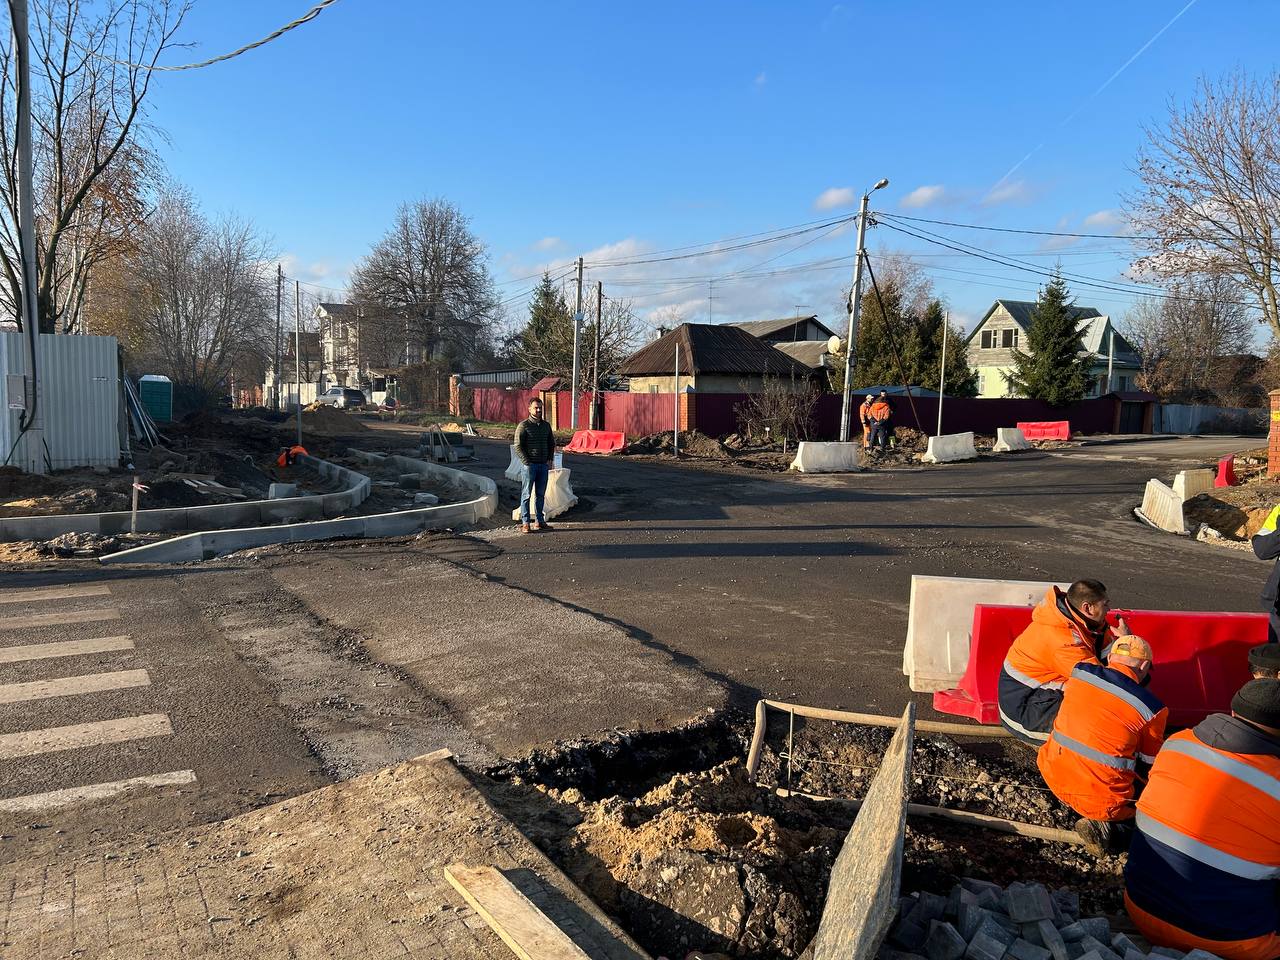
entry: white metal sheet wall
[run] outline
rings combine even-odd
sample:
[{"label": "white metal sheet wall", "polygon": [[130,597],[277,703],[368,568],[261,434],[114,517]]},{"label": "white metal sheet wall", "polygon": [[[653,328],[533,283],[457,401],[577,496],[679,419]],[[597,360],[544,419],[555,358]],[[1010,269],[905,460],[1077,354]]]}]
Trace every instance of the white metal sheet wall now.
[{"label": "white metal sheet wall", "polygon": [[[105,336],[41,335],[38,361],[41,387],[40,410],[49,465],[55,470],[81,466],[116,466],[119,461],[119,372],[117,339]],[[19,411],[5,409],[0,412],[0,461],[13,450],[7,462],[30,472],[42,472],[45,464],[46,449],[32,441],[29,434],[18,440]],[[0,373],[19,374],[26,373],[22,335],[15,333],[0,334]]]}]

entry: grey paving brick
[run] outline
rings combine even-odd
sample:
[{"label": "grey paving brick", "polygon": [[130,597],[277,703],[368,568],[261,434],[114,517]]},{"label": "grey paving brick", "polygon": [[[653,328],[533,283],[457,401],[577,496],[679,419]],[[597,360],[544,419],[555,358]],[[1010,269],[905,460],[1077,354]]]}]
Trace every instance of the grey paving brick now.
[{"label": "grey paving brick", "polygon": [[1033,944],[1022,938],[1018,938],[1008,947],[1007,956],[1013,960],[1051,960],[1051,952],[1044,947]]},{"label": "grey paving brick", "polygon": [[1048,890],[1041,884],[1011,884],[1006,893],[1009,917],[1014,921],[1020,923],[1053,918],[1053,905]]},{"label": "grey paving brick", "polygon": [[931,960],[959,960],[966,952],[967,942],[950,923],[943,921],[931,921],[929,933],[924,946],[924,953]]},{"label": "grey paving brick", "polygon": [[1063,938],[1057,927],[1050,921],[1045,920],[1037,923],[1043,944],[1051,953],[1055,960],[1070,960],[1070,956]]},{"label": "grey paving brick", "polygon": [[1006,945],[1000,941],[992,938],[980,930],[970,942],[964,956],[966,960],[1002,960],[1006,951]]}]

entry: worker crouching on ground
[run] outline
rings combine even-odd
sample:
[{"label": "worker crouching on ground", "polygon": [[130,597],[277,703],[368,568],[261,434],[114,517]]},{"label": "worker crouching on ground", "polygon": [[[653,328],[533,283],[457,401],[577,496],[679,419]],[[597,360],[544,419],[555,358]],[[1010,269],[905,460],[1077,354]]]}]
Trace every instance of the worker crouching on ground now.
[{"label": "worker crouching on ground", "polygon": [[1254,646],[1247,655],[1252,679],[1280,679],[1280,644],[1274,643],[1267,643]]},{"label": "worker crouching on ground", "polygon": [[1138,791],[1164,739],[1167,710],[1161,701],[1144,686],[1151,668],[1152,650],[1144,639],[1134,636],[1121,636],[1111,646],[1105,666],[1084,661],[1075,666],[1063,690],[1063,699],[1049,739],[1038,751],[1037,763],[1043,778],[1058,799],[1082,816],[1076,828],[1094,854],[1122,851],[1127,845]]},{"label": "worker crouching on ground", "polygon": [[524,465],[520,512],[522,533],[529,533],[531,519],[530,500],[534,503],[534,517],[533,530],[551,530],[544,517],[544,502],[550,467],[554,455],[555,439],[549,423],[542,418],[543,406],[541,399],[534,398],[529,405],[530,416],[516,427],[514,442],[517,456]]},{"label": "worker crouching on ground", "polygon": [[1137,804],[1136,829],[1125,871],[1125,905],[1138,930],[1154,944],[1185,950],[1201,948],[1227,960],[1270,960],[1280,955],[1280,680],[1251,680],[1233,698],[1230,715],[1213,714],[1194,728],[1171,736],[1158,754],[1147,785]]},{"label": "worker crouching on ground", "polygon": [[1063,697],[1063,689],[1076,664],[1087,663],[1098,666],[1112,638],[1130,633],[1122,617],[1119,621],[1118,635],[1112,632],[1106,621],[1110,606],[1105,586],[1097,580],[1082,579],[1074,582],[1065,593],[1053,586],[1033,612],[1031,625],[1015,639],[1002,666],[998,689],[999,714],[1002,725],[1021,741],[1037,746],[1047,741]]},{"label": "worker crouching on ground", "polygon": [[1268,634],[1268,641],[1274,644],[1280,641],[1280,532],[1276,529],[1280,522],[1280,506],[1276,506],[1270,513],[1263,525],[1250,540],[1253,551],[1258,558],[1264,560],[1277,560],[1265,584],[1261,599],[1269,617]]},{"label": "worker crouching on ground", "polygon": [[300,445],[295,445],[282,449],[276,461],[277,467],[292,467],[296,462],[299,456],[303,456],[307,455],[306,449]]}]

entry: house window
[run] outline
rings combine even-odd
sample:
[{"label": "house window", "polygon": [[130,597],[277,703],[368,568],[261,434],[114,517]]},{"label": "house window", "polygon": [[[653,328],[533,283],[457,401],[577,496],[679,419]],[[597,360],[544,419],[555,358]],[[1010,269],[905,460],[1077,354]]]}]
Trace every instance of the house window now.
[{"label": "house window", "polygon": [[981,349],[991,349],[994,345],[994,331],[984,329],[981,333]]},{"label": "house window", "polygon": [[1001,332],[1001,348],[1016,348],[1018,345],[1018,329],[1006,329]]}]

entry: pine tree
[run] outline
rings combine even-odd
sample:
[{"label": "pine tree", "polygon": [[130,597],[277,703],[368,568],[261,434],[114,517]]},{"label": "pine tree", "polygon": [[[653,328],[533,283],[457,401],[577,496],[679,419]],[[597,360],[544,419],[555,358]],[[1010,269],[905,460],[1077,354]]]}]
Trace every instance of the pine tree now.
[{"label": "pine tree", "polygon": [[572,362],[572,317],[562,292],[556,288],[548,274],[544,274],[529,305],[529,319],[516,336],[516,357],[538,376],[563,375]]},{"label": "pine tree", "polygon": [[[964,340],[962,334],[947,323],[945,309],[941,301],[934,298],[929,304],[916,326],[914,333],[915,352],[909,372],[913,374],[913,382],[929,389],[937,390],[944,386],[947,396],[977,396],[977,375],[968,365]],[[947,338],[945,383],[941,382],[943,336]]]},{"label": "pine tree", "polygon": [[1078,319],[1069,290],[1059,271],[1055,271],[1055,275],[1039,293],[1027,333],[1027,343],[1030,353],[1014,350],[1014,369],[1006,374],[1009,382],[1020,395],[1058,406],[1073,403],[1083,398],[1087,388],[1087,360],[1080,357],[1081,342]]}]

